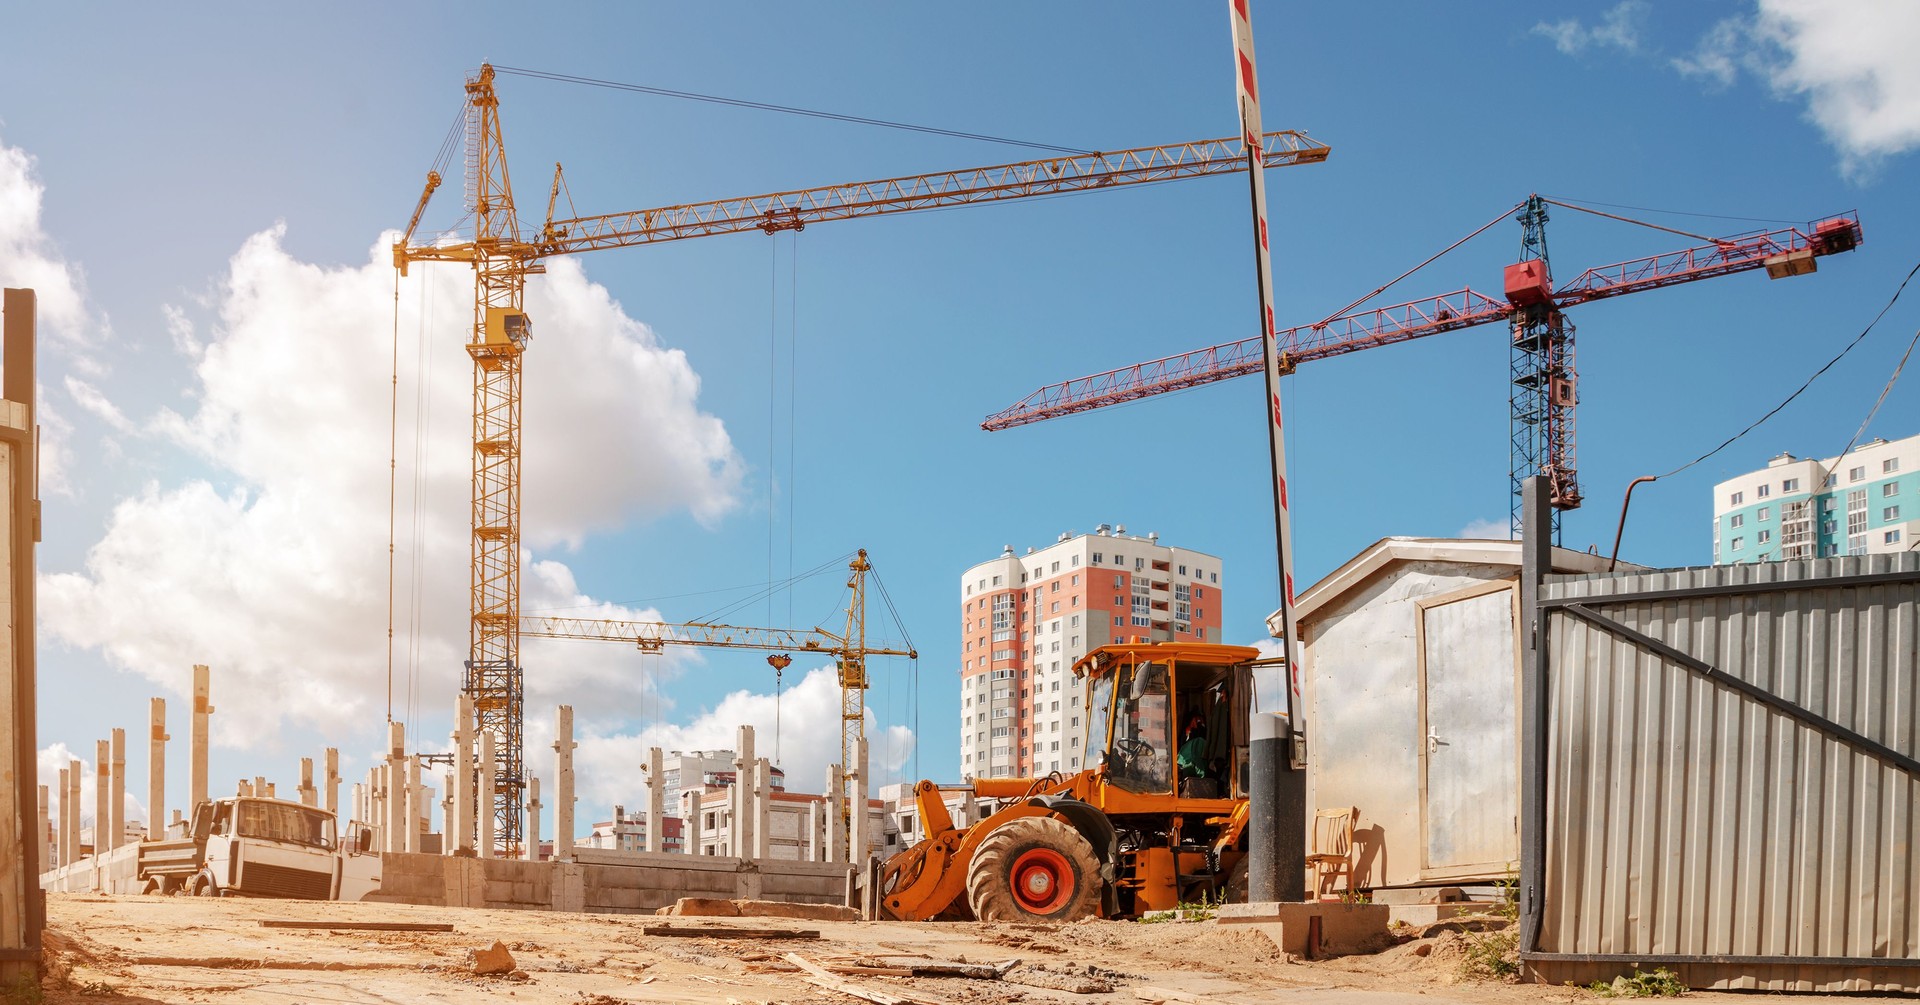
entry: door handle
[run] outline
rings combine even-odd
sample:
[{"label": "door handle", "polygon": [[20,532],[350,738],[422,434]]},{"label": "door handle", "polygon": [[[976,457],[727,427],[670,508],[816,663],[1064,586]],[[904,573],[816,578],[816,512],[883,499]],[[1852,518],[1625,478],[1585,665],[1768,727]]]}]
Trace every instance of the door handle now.
[{"label": "door handle", "polygon": [[1436,753],[1439,746],[1450,745],[1448,742],[1441,739],[1430,730],[1426,738],[1429,753]]}]

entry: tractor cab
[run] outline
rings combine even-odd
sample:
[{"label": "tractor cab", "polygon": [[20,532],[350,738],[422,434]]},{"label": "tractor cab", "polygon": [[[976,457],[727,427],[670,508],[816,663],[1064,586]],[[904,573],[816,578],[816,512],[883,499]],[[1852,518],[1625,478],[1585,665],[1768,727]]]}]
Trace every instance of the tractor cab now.
[{"label": "tractor cab", "polygon": [[1261,658],[1258,650],[1247,647],[1198,643],[1114,644],[1096,648],[1075,664],[1074,673],[1085,677],[1089,714],[1084,745],[1107,784],[1126,793],[1200,800],[1232,800],[1244,796],[1242,777],[1248,750],[1247,726],[1252,687],[1251,666]]}]

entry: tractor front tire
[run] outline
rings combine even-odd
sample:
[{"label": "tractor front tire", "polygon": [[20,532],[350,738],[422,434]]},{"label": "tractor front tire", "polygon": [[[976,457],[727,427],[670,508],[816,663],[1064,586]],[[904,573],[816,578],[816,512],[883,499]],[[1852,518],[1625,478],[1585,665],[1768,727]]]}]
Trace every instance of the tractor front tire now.
[{"label": "tractor front tire", "polygon": [[967,879],[968,899],[975,917],[982,921],[1045,923],[1067,923],[1096,915],[1101,903],[1102,881],[1091,845],[1072,826],[1057,818],[1036,816],[1013,819],[984,838],[974,852]]}]

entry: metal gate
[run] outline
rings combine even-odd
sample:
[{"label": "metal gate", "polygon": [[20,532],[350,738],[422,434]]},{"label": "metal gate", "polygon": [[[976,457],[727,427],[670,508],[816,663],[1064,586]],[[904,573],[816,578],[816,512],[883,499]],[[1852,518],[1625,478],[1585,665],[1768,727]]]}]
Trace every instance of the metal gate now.
[{"label": "metal gate", "polygon": [[1596,576],[1546,577],[1528,599],[1535,611],[1523,685],[1523,792],[1522,959],[1537,980],[1582,982],[1664,964],[1695,987],[1920,992],[1920,662],[1916,660],[1920,554],[1909,553]]}]

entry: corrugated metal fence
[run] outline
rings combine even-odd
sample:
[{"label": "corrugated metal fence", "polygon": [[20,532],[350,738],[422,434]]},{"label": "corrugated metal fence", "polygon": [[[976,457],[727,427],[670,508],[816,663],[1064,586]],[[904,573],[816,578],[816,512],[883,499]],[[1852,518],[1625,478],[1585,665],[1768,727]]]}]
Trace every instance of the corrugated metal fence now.
[{"label": "corrugated metal fence", "polygon": [[1547,577],[1538,614],[1546,705],[1546,813],[1537,940],[1524,957],[1537,978],[1557,983],[1611,977],[1633,964],[1674,968],[1692,987],[1920,992],[1920,662],[1915,659],[1920,617],[1920,553],[1610,575]]}]

